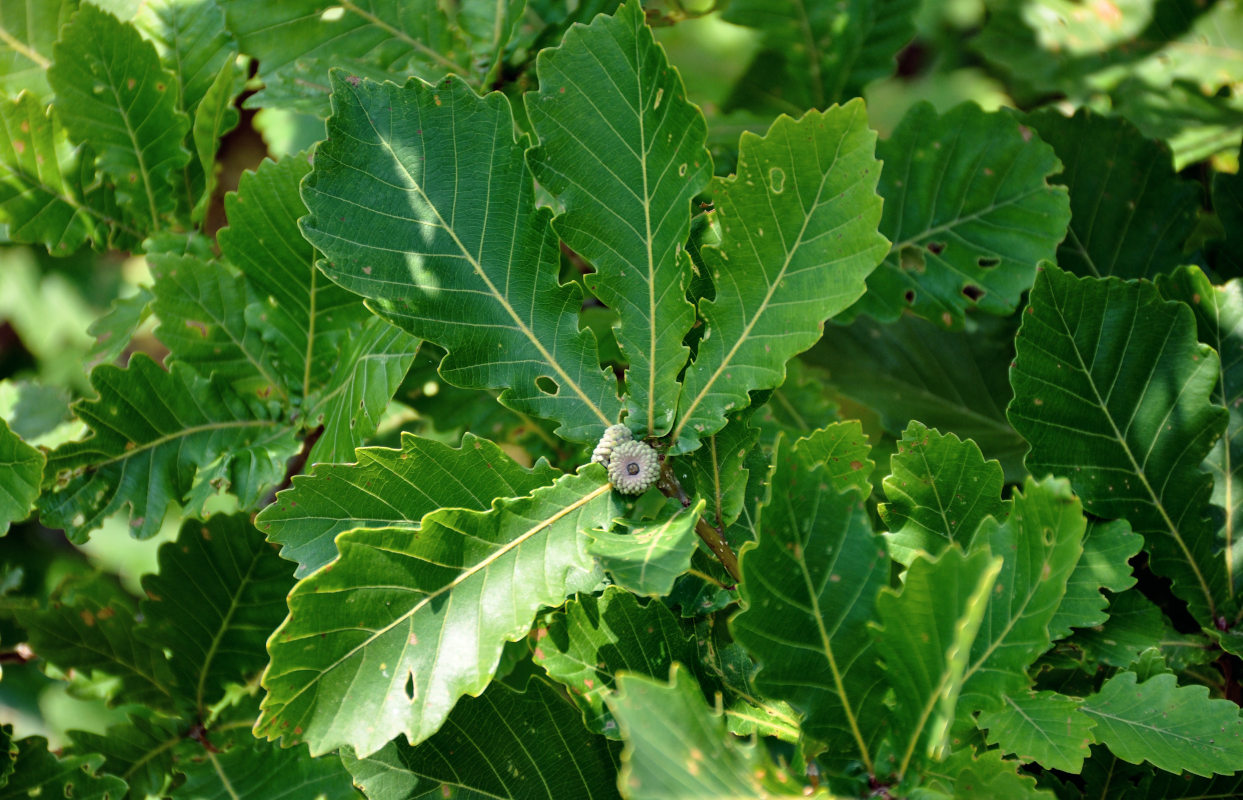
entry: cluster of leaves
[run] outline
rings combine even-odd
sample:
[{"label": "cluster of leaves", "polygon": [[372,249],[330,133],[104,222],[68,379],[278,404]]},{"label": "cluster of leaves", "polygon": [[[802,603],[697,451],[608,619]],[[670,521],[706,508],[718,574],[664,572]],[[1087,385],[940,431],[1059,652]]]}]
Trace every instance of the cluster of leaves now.
[{"label": "cluster of leaves", "polygon": [[[0,527],[19,521],[24,545],[55,529],[76,549],[113,518],[142,541],[174,528],[137,595],[112,574],[18,552],[0,580],[0,645],[13,673],[32,670],[125,713],[100,734],[73,730],[58,744],[0,725],[0,797],[53,793],[78,797],[627,797],[1208,797],[1243,793],[1243,549],[1235,530],[1242,505],[1243,183],[1220,167],[1239,145],[1243,33],[1235,0],[1082,5],[1042,0],[998,2],[974,40],[974,69],[991,69],[1026,111],[912,103],[883,140],[863,93],[945,32],[904,0],[815,3],[733,0],[719,18],[753,33],[754,58],[705,116],[649,25],[697,17],[680,4],[508,2],[161,0],[142,4],[0,0],[0,220],[6,238],[67,258],[88,248],[141,255],[151,277],[94,322],[89,384],[72,406],[46,382],[5,380],[0,397]],[[240,122],[239,105],[319,123],[315,150],[264,162],[223,199],[224,228],[212,223],[223,139]],[[661,454],[660,482],[637,499],[616,492],[588,453],[607,426],[621,421]],[[1036,107],[1052,95],[1077,112]]]}]

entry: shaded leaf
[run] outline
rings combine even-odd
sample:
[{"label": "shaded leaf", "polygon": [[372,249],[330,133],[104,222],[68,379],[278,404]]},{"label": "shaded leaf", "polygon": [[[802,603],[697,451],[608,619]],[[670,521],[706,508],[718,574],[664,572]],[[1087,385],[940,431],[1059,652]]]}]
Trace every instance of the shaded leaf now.
[{"label": "shaded leaf", "polygon": [[220,699],[227,682],[245,683],[267,663],[264,642],[285,616],[285,597],[293,583],[289,564],[281,559],[244,515],[214,515],[206,521],[185,520],[176,541],[160,546],[158,574],[143,576],[142,585],[149,599],[142,603],[143,621],[138,635],[152,645],[170,652],[173,671],[200,713]]},{"label": "shaded leaf", "polygon": [[225,62],[206,91],[201,101],[194,110],[191,135],[198,161],[198,168],[195,174],[202,173],[203,184],[191,212],[191,220],[201,225],[208,212],[217,187],[216,157],[223,137],[236,127],[241,117],[235,105],[238,93],[242,90],[245,76],[235,60]]},{"label": "shaded leaf", "polygon": [[762,439],[766,447],[771,447],[779,430],[792,438],[797,438],[807,433],[824,427],[838,419],[838,405],[824,388],[829,382],[828,373],[822,368],[813,366],[798,358],[786,362],[786,379],[782,385],[773,390],[767,401],[752,418],[762,431]]},{"label": "shaded leaf", "polygon": [[952,546],[934,560],[918,556],[907,569],[901,590],[883,589],[875,603],[880,626],[873,629],[874,643],[886,667],[885,674],[894,696],[888,728],[890,742],[896,758],[895,774],[901,779],[912,765],[918,766],[940,754],[945,748],[969,661],[971,647],[985,612],[991,590],[1003,566],[1001,558],[992,556],[985,550],[974,550],[969,556]]},{"label": "shaded leaf", "polygon": [[156,534],[169,503],[185,503],[190,513],[218,488],[230,490],[245,508],[256,503],[268,489],[281,481],[286,459],[298,449],[293,436],[261,404],[249,402],[218,382],[205,380],[184,365],[174,363],[167,373],[146,355],[136,353],[125,370],[105,364],[91,372],[92,385],[100,397],[75,403],[74,411],[90,428],[93,435],[82,441],[65,444],[49,454],[45,482],[56,482],[39,500],[40,517],[46,526],[65,529],[72,541],[81,542],[110,515],[129,506],[131,531],[140,539]]},{"label": "shaded leaf", "polygon": [[[329,66],[336,66],[377,80],[414,75],[433,81],[446,73],[469,74],[469,51],[437,0],[357,0],[340,4],[325,0],[288,0],[276,4],[263,0],[220,0],[227,17],[227,28],[236,36],[242,51],[258,59],[265,88],[246,105],[293,108],[323,117],[328,112]],[[456,52],[460,61],[445,55]]]},{"label": "shaded leaf", "polygon": [[127,787],[125,781],[110,775],[96,775],[102,760],[97,756],[73,756],[58,758],[49,752],[47,740],[38,735],[19,740],[11,745],[17,750],[14,772],[5,784],[0,786],[0,800],[24,800],[41,795],[51,797],[71,797],[77,800],[116,800],[126,795]]},{"label": "shaded leaf", "polygon": [[272,542],[282,545],[282,557],[298,562],[297,577],[305,577],[337,556],[334,540],[338,533],[360,527],[377,528],[386,526],[416,528],[423,516],[441,508],[488,509],[496,498],[523,496],[552,482],[560,473],[541,460],[532,470],[524,469],[491,441],[466,433],[459,448],[407,434],[401,436],[401,449],[373,447],[356,450],[357,463],[345,465],[317,464],[309,475],[294,476],[291,488],[278,494],[276,501],[257,516],[256,523]]},{"label": "shaded leaf", "polygon": [[1020,764],[1017,760],[1003,758],[1000,750],[986,750],[978,754],[970,747],[962,747],[947,756],[943,761],[928,766],[923,786],[911,793],[912,800],[995,800],[1000,797],[1009,800],[1052,800],[1055,796],[1049,791],[1039,789],[1033,776],[1019,771]]},{"label": "shaded leaf", "polygon": [[725,798],[783,798],[824,796],[828,793],[807,795],[800,785],[770,763],[762,748],[735,739],[727,731],[725,717],[710,711],[694,678],[685,669],[673,668],[668,683],[633,673],[620,675],[617,692],[608,696],[609,706],[620,725],[625,744],[619,786],[629,800],[701,800],[706,797]]},{"label": "shaded leaf", "polygon": [[[339,559],[299,583],[289,597],[290,616],[270,639],[271,662],[262,682],[268,692],[255,733],[290,743],[308,741],[316,755],[346,744],[367,757],[402,732],[416,745],[440,728],[453,704],[464,694],[480,692],[492,678],[504,643],[524,637],[539,606],[558,604],[573,592],[594,590],[601,577],[584,551],[579,531],[605,525],[620,511],[600,465],[592,464],[525,498],[495,501],[489,512],[444,508],[425,517],[418,531],[396,528],[354,531],[338,538]],[[337,713],[343,705],[351,710],[347,716]]]},{"label": "shaded leaf", "polygon": [[79,198],[72,171],[61,164],[61,159],[68,146],[54,111],[46,107],[30,94],[22,94],[16,100],[0,99],[0,124],[4,132],[0,139],[0,220],[6,224],[6,236],[13,241],[40,244],[56,255],[66,255],[96,237],[96,227],[103,215]]},{"label": "shaded leaf", "polygon": [[1175,630],[1167,616],[1137,589],[1134,588],[1109,597],[1108,618],[1102,626],[1075,631],[1072,642],[1085,650],[1094,659],[1111,666],[1124,668],[1135,662],[1142,652],[1155,644],[1159,646],[1165,661],[1174,668],[1178,669],[1212,660],[1212,643],[1201,634],[1182,634]]},{"label": "shaded leaf", "polygon": [[706,327],[694,363],[686,370],[673,442],[680,453],[695,449],[701,437],[724,428],[727,412],[749,406],[748,391],[774,388],[785,381],[785,361],[813,344],[821,334],[824,320],[843,310],[864,291],[864,280],[886,250],[885,238],[875,231],[882,201],[874,192],[880,166],[873,154],[875,134],[866,127],[866,112],[860,100],[824,112],[810,111],[798,121],[780,117],[763,137],[743,133],[737,176],[712,184],[713,203],[723,231],[721,246],[702,250],[716,287],[715,300],[701,300],[698,307]]},{"label": "shaded leaf", "polygon": [[90,143],[97,151],[99,169],[114,183],[119,204],[155,231],[161,228],[165,217],[175,212],[175,195],[172,188],[172,174],[186,164],[190,155],[181,145],[191,125],[188,117],[178,108],[177,78],[162,67],[153,44],[143,39],[136,29],[88,3],[81,6],[61,32],[53,51],[53,64],[46,75],[56,94],[55,108],[73,140]]},{"label": "shaded leaf", "polygon": [[561,239],[596,268],[585,280],[588,289],[621,316],[615,334],[628,365],[628,424],[649,436],[662,436],[672,426],[678,391],[677,378],[690,353],[681,341],[696,320],[693,307],[684,299],[691,262],[683,247],[690,230],[691,200],[708,185],[713,161],[705,148],[706,124],[700,110],[686,99],[680,76],[655,42],[638,1],[631,0],[612,17],[598,16],[589,27],[569,29],[560,47],[542,51],[538,58],[539,92],[526,95],[526,109],[540,144],[527,156],[537,181],[559,198],[566,208],[552,223]]},{"label": "shaded leaf", "polygon": [[178,730],[184,724],[179,720],[165,717],[131,714],[126,723],[109,726],[104,734],[81,731],[71,731],[72,753],[104,758],[99,771],[123,777],[129,786],[129,797],[161,796],[173,770],[176,757],[173,745],[182,738]]},{"label": "shaded leaf", "polygon": [[149,644],[135,635],[137,603],[105,575],[68,577],[55,591],[44,608],[17,608],[16,620],[28,632],[30,647],[41,657],[63,671],[73,669],[85,675],[98,671],[119,679],[119,687],[113,699],[120,702],[145,704],[160,709],[171,709],[181,704],[183,687],[179,686],[162,649]]},{"label": "shaded leaf", "polygon": [[[334,281],[369,298],[379,312],[414,335],[434,342],[450,351],[439,371],[448,382],[470,388],[504,388],[499,400],[515,410],[559,421],[562,438],[589,442],[620,416],[615,380],[601,371],[593,336],[578,330],[577,313],[582,301],[575,286],[558,284],[559,250],[545,211],[535,208],[532,183],[507,100],[497,92],[481,99],[456,77],[434,86],[413,79],[403,87],[336,75],[328,140],[317,149],[314,169],[302,189],[311,214],[301,220],[306,237],[328,257],[320,266]],[[486,196],[488,203],[461,201]]]},{"label": "shaded leaf", "polygon": [[1143,137],[1131,123],[1120,117],[1105,117],[1082,109],[1069,119],[1055,110],[1043,110],[1022,118],[1057,152],[1064,169],[1054,180],[1069,189],[1072,215],[1069,233],[1056,254],[1057,265],[1081,276],[1152,277],[1171,270],[1183,260],[1182,249],[1194,227],[1200,203],[1200,190],[1198,184],[1177,177],[1166,144]]},{"label": "shaded leaf", "polygon": [[976,319],[979,327],[971,333],[939,329],[931,323],[906,314],[893,324],[880,324],[865,315],[846,327],[829,325],[822,342],[807,355],[808,359],[829,369],[829,382],[835,395],[856,402],[876,411],[886,432],[898,438],[911,420],[917,420],[931,428],[977,443],[986,459],[999,459],[1009,481],[1019,481],[1027,474],[1021,462],[1027,445],[1005,418],[1005,407],[1013,396],[1008,379],[1009,364],[1013,359],[1013,336],[1018,323],[990,317]]},{"label": "shaded leaf", "polygon": [[11,430],[4,419],[0,417],[0,537],[8,532],[11,523],[27,517],[39,495],[46,458],[42,452],[27,444]]},{"label": "shaded leaf", "polygon": [[1043,767],[1078,774],[1082,769],[1084,759],[1089,755],[1089,745],[1094,742],[1092,730],[1096,723],[1080,710],[1081,701],[1048,691],[1023,693],[1003,696],[1004,705],[995,710],[981,713],[976,724],[986,730],[989,744],[999,744],[1003,753],[1016,755],[1023,762],[1037,762]]},{"label": "shaded leaf", "polygon": [[617,797],[615,746],[600,736],[584,736],[579,716],[545,680],[533,679],[521,693],[501,683],[493,683],[480,697],[463,699],[450,714],[443,729],[416,748],[399,737],[374,754],[360,760],[347,750],[342,760],[371,800],[403,800],[418,796],[437,785],[475,797],[502,797],[517,800],[560,800],[573,797],[588,800]]},{"label": "shaded leaf", "polygon": [[144,286],[131,296],[115,300],[108,311],[94,320],[87,329],[89,334],[96,337],[96,341],[86,356],[86,364],[91,367],[104,363],[115,363],[128,346],[135,332],[149,316],[154,297],[149,288]]},{"label": "shaded leaf", "polygon": [[[1173,579],[1175,594],[1188,602],[1193,615],[1206,624],[1222,609],[1231,607],[1224,560],[1219,554],[1214,530],[1203,516],[1213,480],[1199,466],[1226,424],[1227,410],[1211,405],[1210,392],[1218,377],[1218,355],[1195,340],[1192,312],[1181,304],[1163,302],[1152,285],[1109,279],[1077,278],[1050,265],[1039,276],[1017,340],[1017,356],[1010,376],[1016,395],[1007,412],[1012,424],[1033,446],[1025,461],[1032,473],[1067,475],[1087,511],[1105,519],[1126,518],[1145,539],[1154,572]],[[1120,331],[1119,335],[1102,336],[1103,331]]]},{"label": "shaded leaf", "polygon": [[1084,700],[1082,711],[1096,721],[1095,737],[1122,759],[1136,764],[1146,761],[1161,769],[1173,772],[1185,771],[1205,777],[1236,772],[1243,761],[1243,725],[1237,705],[1226,700],[1208,698],[1208,688],[1200,685],[1177,686],[1174,674],[1161,674],[1137,685],[1135,673],[1122,672],[1107,680],[1098,694]]},{"label": "shaded leaf", "polygon": [[997,461],[985,461],[977,445],[971,440],[963,441],[953,434],[943,434],[913,420],[903,433],[897,452],[891,459],[891,473],[884,481],[885,495],[891,502],[879,505],[879,514],[890,530],[884,535],[890,557],[908,566],[919,551],[935,557],[949,543],[967,544],[982,521],[989,516],[1004,522],[1011,505],[1000,497],[1005,477]]},{"label": "shaded leaf", "polygon": [[692,632],[659,600],[641,604],[630,592],[611,586],[600,596],[582,594],[568,601],[563,609],[551,612],[536,630],[535,662],[544,668],[550,677],[569,688],[570,697],[581,710],[588,730],[616,739],[620,737],[617,725],[605,702],[615,687],[617,673],[624,671],[659,678],[667,676],[673,663],[679,662],[691,668],[698,660]]},{"label": "shaded leaf", "polygon": [[973,645],[959,701],[960,714],[997,707],[1003,696],[1014,696],[1030,686],[1031,679],[1026,672],[1039,655],[1050,648],[1049,623],[1061,604],[1068,579],[1083,553],[1082,541],[1086,523],[1080,502],[1073,496],[1065,479],[1048,477],[1039,482],[1029,476],[1022,491],[1014,491],[1010,515],[1001,523],[991,516],[982,521],[971,541],[971,552],[987,551],[1004,559]]},{"label": "shaded leaf", "polygon": [[747,464],[749,455],[755,446],[760,431],[748,425],[752,414],[745,412],[733,416],[724,428],[704,440],[704,446],[695,451],[687,458],[677,459],[673,464],[673,470],[687,492],[702,498],[708,503],[709,518],[718,529],[723,529],[735,522],[741,512],[750,475]]},{"label": "shaded leaf", "polygon": [[861,494],[849,479],[834,481],[821,460],[825,452],[818,441],[833,434],[821,431],[791,447],[781,442],[776,453],[771,497],[762,509],[762,533],[757,546],[744,548],[741,557],[743,579],[740,588],[743,610],[730,621],[732,634],[760,664],[755,686],[769,697],[787,701],[802,714],[805,734],[829,746],[831,756],[824,756],[836,768],[860,758],[870,773],[875,771],[876,717],[884,712],[880,705],[885,688],[867,625],[874,618],[877,593],[888,583],[889,565],[881,541],[872,532]]},{"label": "shaded leaf", "polygon": [[1022,293],[1030,288],[1039,261],[1053,259],[1071,216],[1066,190],[1049,184],[1047,178],[1057,171],[1058,160],[1052,148],[1033,137],[1008,112],[985,112],[972,103],[965,103],[940,116],[929,102],[920,102],[908,111],[890,138],[877,145],[877,156],[885,162],[878,191],[885,200],[880,230],[893,243],[882,265],[868,278],[867,293],[849,314],[866,313],[889,323],[908,311],[949,328],[961,328],[968,307],[1005,316],[1016,309]]},{"label": "shaded leaf", "polygon": [[1195,316],[1198,340],[1213,348],[1219,356],[1218,379],[1212,392],[1212,400],[1229,411],[1227,428],[1201,465],[1215,477],[1210,501],[1224,511],[1218,531],[1218,540],[1222,546],[1230,597],[1234,598],[1243,579],[1243,544],[1236,530],[1243,522],[1243,411],[1240,407],[1243,403],[1243,286],[1237,278],[1221,286],[1213,286],[1206,275],[1197,267],[1185,266],[1168,276],[1158,276],[1157,287],[1163,298],[1182,301],[1190,306]]},{"label": "shaded leaf", "polygon": [[136,27],[153,41],[162,61],[174,75],[180,88],[178,109],[193,117],[227,62],[236,57],[237,47],[225,26],[224,13],[214,0],[196,0],[190,3],[173,0],[155,0],[142,4],[134,20]]},{"label": "shaded leaf", "polygon": [[1083,552],[1067,582],[1066,593],[1049,624],[1050,639],[1056,640],[1069,635],[1072,628],[1086,628],[1103,624],[1110,616],[1104,612],[1109,602],[1101,590],[1117,593],[1128,589],[1136,583],[1129,561],[1143,547],[1143,538],[1133,532],[1125,519],[1105,522],[1090,519],[1083,540]]},{"label": "shaded leaf", "polygon": [[192,759],[180,759],[177,769],[185,773],[186,781],[171,793],[173,800],[233,800],[237,798],[270,798],[274,800],[313,798],[328,800],[355,800],[358,796],[349,774],[337,758],[311,758],[304,747],[284,749],[266,742],[256,742],[247,737],[222,753],[204,752]]},{"label": "shaded leaf", "polygon": [[695,529],[706,503],[702,499],[692,507],[683,508],[674,500],[666,504],[666,511],[654,520],[621,522],[626,531],[586,530],[586,552],[595,557],[617,585],[634,593],[659,597],[670,593],[675,579],[689,570],[691,555],[696,551],[698,540]]},{"label": "shaded leaf", "polygon": [[25,89],[41,104],[46,103],[51,92],[45,73],[51,64],[52,48],[60,31],[78,6],[77,0],[48,0],[44,2],[31,2],[27,0],[7,0],[0,4],[0,91],[7,97],[17,97]]}]

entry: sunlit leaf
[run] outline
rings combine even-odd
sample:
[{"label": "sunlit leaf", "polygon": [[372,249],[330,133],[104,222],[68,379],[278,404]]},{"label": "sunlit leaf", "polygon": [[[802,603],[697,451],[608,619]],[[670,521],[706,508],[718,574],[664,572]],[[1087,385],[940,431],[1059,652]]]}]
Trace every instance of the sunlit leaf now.
[{"label": "sunlit leaf", "polygon": [[671,591],[674,580],[689,569],[691,557],[699,542],[694,529],[706,504],[701,500],[693,506],[684,509],[673,500],[666,504],[675,508],[653,520],[623,522],[624,532],[595,530],[584,532],[587,538],[586,551],[599,560],[601,565],[617,585],[640,595],[663,596]]},{"label": "sunlit leaf", "polygon": [[27,444],[10,429],[6,421],[0,417],[0,536],[6,534],[11,523],[25,519],[31,510],[40,492],[46,458],[42,452]]},{"label": "sunlit leaf", "polygon": [[1023,762],[1035,761],[1042,766],[1077,774],[1082,770],[1083,761],[1089,754],[1089,745],[1095,741],[1092,732],[1095,722],[1080,710],[1080,701],[1050,691],[1022,693],[1003,697],[1004,705],[993,711],[982,712],[976,724],[986,730],[990,744],[1000,744],[1003,753],[1016,755]]}]

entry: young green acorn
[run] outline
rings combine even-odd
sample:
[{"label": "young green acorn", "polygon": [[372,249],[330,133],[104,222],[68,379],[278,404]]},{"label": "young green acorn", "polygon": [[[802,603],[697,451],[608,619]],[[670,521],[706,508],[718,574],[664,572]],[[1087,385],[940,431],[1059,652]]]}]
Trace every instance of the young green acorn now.
[{"label": "young green acorn", "polygon": [[643,442],[634,440],[621,443],[613,447],[608,465],[609,478],[615,489],[625,494],[641,494],[657,482],[661,469],[658,456],[655,450]]}]

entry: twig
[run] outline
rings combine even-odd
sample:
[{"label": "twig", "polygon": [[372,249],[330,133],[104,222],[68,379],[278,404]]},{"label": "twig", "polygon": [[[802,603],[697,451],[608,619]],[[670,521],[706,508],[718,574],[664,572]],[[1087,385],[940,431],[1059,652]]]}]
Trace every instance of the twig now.
[{"label": "twig", "polygon": [[[696,522],[695,531],[736,581],[742,581],[737,558],[721,533],[701,517]],[[691,499],[680,484],[668,461],[664,461],[657,485],[662,493],[677,500],[686,508],[691,505]]]},{"label": "twig", "polygon": [[310,432],[304,437],[302,446],[298,453],[289,459],[285,475],[281,483],[269,491],[260,504],[260,508],[265,507],[275,501],[276,494],[290,487],[294,476],[300,474],[305,466],[311,451],[323,434],[325,429],[322,424]]}]

